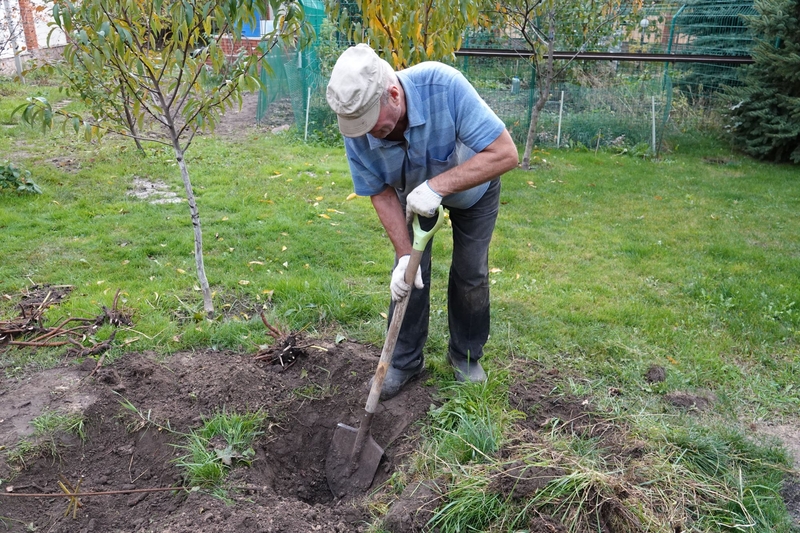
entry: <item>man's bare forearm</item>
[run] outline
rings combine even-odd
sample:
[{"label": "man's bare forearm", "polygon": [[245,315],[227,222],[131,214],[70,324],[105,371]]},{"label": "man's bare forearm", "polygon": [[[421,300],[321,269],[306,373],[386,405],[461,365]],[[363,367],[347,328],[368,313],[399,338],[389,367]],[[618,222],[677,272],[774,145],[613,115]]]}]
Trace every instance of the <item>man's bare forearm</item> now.
[{"label": "man's bare forearm", "polygon": [[442,196],[466,190],[493,179],[516,167],[519,161],[519,155],[516,146],[506,129],[499,137],[483,150],[465,162],[429,180],[430,187],[437,193]]}]

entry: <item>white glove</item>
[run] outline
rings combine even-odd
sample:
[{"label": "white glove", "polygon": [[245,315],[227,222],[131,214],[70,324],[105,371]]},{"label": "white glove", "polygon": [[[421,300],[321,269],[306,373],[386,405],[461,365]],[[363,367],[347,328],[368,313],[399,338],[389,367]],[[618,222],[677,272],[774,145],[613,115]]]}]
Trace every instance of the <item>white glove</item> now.
[{"label": "white glove", "polygon": [[427,180],[418,186],[409,193],[406,199],[406,213],[408,219],[412,218],[414,213],[427,217],[433,217],[442,201],[442,196],[432,189]]},{"label": "white glove", "polygon": [[[405,281],[405,276],[410,255],[404,255],[398,259],[397,265],[393,270],[390,287],[393,302],[398,301],[406,297],[410,290],[410,286]],[[414,284],[417,289],[421,289],[424,287],[421,275],[421,269],[418,267]]]}]

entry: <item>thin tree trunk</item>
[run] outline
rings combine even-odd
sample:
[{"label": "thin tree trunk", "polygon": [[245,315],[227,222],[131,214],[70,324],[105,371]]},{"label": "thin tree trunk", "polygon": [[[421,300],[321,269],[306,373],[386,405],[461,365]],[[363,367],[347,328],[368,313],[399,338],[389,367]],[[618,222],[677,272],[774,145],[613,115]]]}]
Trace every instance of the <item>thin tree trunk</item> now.
[{"label": "thin tree trunk", "polygon": [[549,98],[554,75],[553,61],[554,51],[555,17],[555,10],[551,8],[548,13],[549,30],[548,31],[548,46],[546,66],[546,71],[544,76],[544,80],[540,95],[531,112],[531,118],[521,165],[522,170],[530,170],[530,159],[537,132],[538,121],[541,111]]},{"label": "thin tree trunk", "polygon": [[139,151],[144,153],[144,150],[138,136],[136,128],[136,122],[131,112],[130,107],[131,103],[129,98],[125,93],[122,80],[119,81],[121,90],[120,94],[123,95],[123,106],[125,114],[125,119],[132,136]]},{"label": "thin tree trunk", "polygon": [[200,218],[189,175],[184,158],[184,154],[179,145],[177,140],[173,135],[173,145],[177,162],[180,169],[190,210],[194,233],[196,269],[203,297],[204,311],[209,318],[214,315],[214,309],[210,287],[206,276],[204,267],[202,234]]}]

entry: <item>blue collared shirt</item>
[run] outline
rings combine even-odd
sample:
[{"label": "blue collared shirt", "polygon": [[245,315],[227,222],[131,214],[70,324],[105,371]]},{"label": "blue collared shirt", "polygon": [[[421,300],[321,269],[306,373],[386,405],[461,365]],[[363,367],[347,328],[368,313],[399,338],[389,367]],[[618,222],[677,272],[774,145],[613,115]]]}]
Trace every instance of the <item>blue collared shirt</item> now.
[{"label": "blue collared shirt", "polygon": [[[345,138],[345,146],[356,194],[363,196],[370,196],[381,193],[388,187],[393,187],[401,200],[417,186],[427,180],[462,163],[485,148],[500,136],[506,127],[460,72],[453,68],[438,62],[425,62],[396,73],[405,93],[408,122],[408,126],[404,134],[405,141],[378,139],[369,134],[356,138]],[[469,208],[480,199],[488,187],[488,182],[467,190],[446,196],[442,202],[446,207]]]}]

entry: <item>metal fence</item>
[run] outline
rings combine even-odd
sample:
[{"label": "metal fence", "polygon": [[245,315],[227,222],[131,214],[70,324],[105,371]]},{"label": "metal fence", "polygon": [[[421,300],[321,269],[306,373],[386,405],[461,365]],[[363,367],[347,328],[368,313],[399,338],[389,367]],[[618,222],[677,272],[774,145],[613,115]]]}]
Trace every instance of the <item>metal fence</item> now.
[{"label": "metal fence", "polygon": [[[567,146],[579,144],[586,146],[656,144],[676,130],[700,127],[714,123],[719,103],[716,97],[726,86],[738,83],[741,65],[700,62],[649,62],[630,60],[571,61],[570,66],[554,84],[538,123],[536,141],[541,146]],[[659,54],[714,55],[739,57],[748,55],[751,38],[743,16],[755,15],[751,2],[724,0],[706,0],[677,4],[664,3],[641,12],[639,27],[626,42],[616,44],[613,52]],[[307,135],[336,135],[335,118],[325,102],[326,75],[343,45],[338,43],[331,25],[320,17],[317,32],[320,37],[316,45],[300,53],[277,53],[270,59],[273,75],[265,75],[268,88],[259,107],[259,121],[269,113],[269,103],[278,98],[290,98],[297,127]],[[524,142],[527,136],[532,108],[539,95],[540,86],[535,69],[526,57],[497,56],[458,57],[451,63],[464,73],[481,95],[504,122],[517,142]],[[499,42],[495,36],[486,48],[511,48],[520,46],[518,41]],[[467,42],[472,48],[482,46],[480,35],[473,35]]]}]

